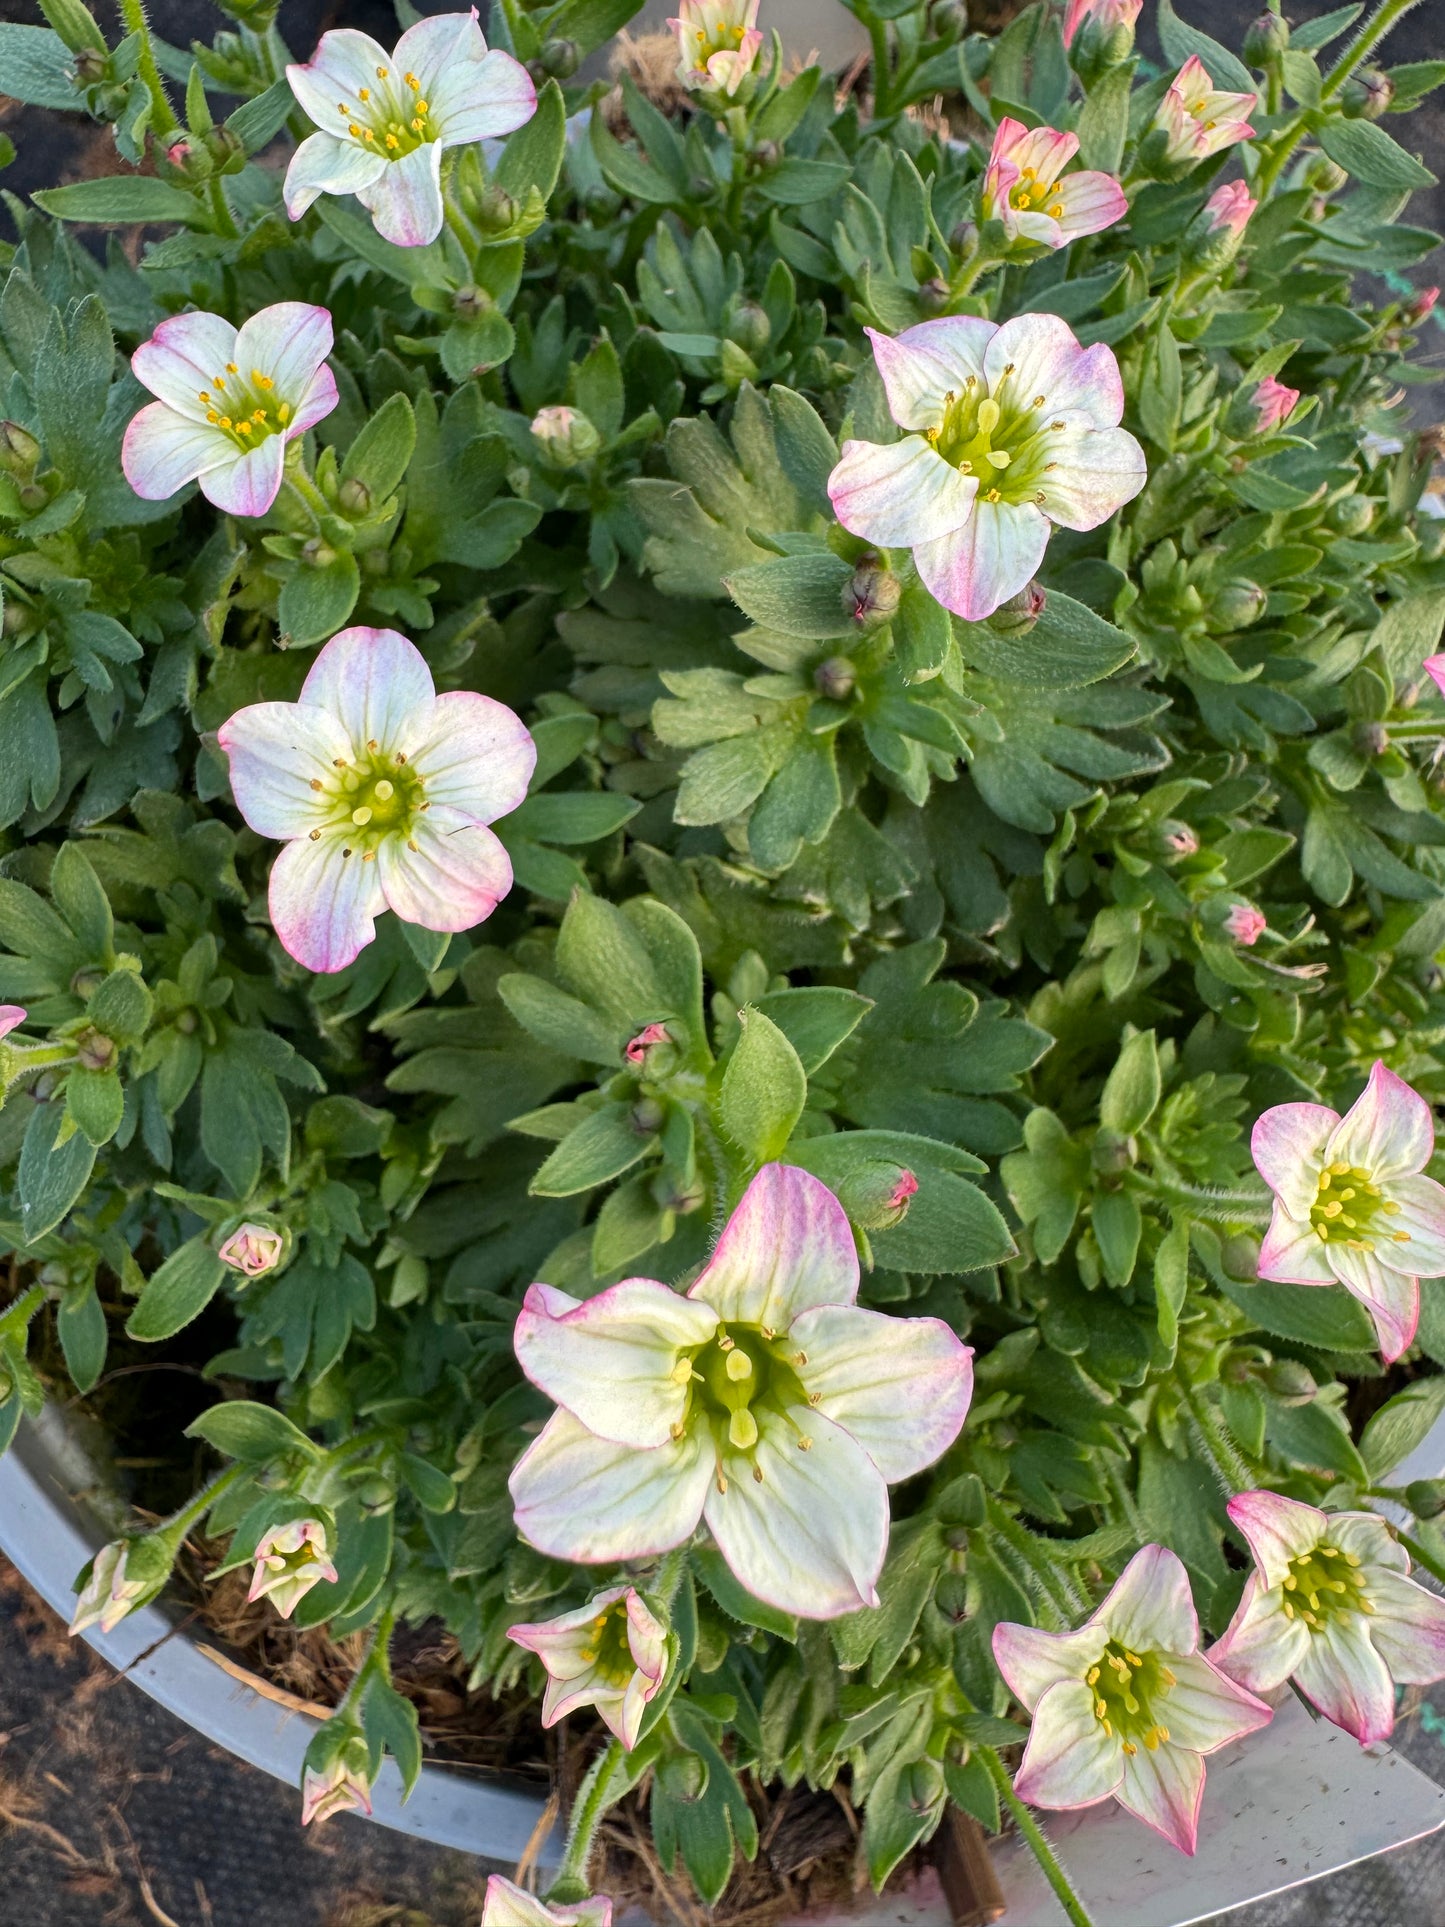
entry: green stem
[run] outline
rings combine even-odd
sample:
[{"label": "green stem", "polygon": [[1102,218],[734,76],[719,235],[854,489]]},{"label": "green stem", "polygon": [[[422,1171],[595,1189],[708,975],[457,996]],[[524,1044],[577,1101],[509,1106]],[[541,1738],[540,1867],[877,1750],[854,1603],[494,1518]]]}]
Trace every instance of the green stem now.
[{"label": "green stem", "polygon": [[1031,1536],[998,1501],[991,1499],[987,1502],[990,1525],[1014,1550],[1049,1598],[1065,1623],[1071,1622],[1088,1603],[1065,1574],[1047,1563]]},{"label": "green stem", "polygon": [[1418,4],[1420,0],[1384,0],[1379,10],[1361,29],[1355,39],[1322,82],[1321,97],[1326,100],[1341,88],[1365,56],[1389,33],[1400,18]]},{"label": "green stem", "polygon": [[219,177],[212,176],[205,185],[215,231],[226,238],[237,238],[240,231],[230,210]]},{"label": "green stem", "polygon": [[977,1751],[994,1782],[1002,1801],[1007,1807],[1033,1853],[1051,1888],[1073,1927],[1094,1927],[1091,1919],[1072,1887],[1062,1867],[1030,1811],[1015,1793],[1011,1779],[997,1753],[991,1748],[979,1747]]},{"label": "green stem", "polygon": [[545,1898],[550,1902],[573,1902],[588,1894],[587,1871],[597,1827],[611,1802],[607,1796],[616,1769],[623,1761],[625,1750],[620,1741],[614,1739],[592,1765],[579,1788],[573,1806],[564,1856],[556,1877]]},{"label": "green stem", "polygon": [[668,1553],[660,1561],[654,1581],[647,1589],[650,1595],[666,1610],[670,1609],[683,1577],[687,1554],[683,1546]]},{"label": "green stem", "polygon": [[871,41],[874,96],[873,118],[877,121],[892,117],[891,102],[892,96],[888,42],[886,25],[869,10],[864,17]]},{"label": "green stem", "polygon": [[138,34],[140,42],[138,70],[153,97],[152,130],[161,138],[179,129],[180,123],[170,103],[156,62],[143,0],[119,0],[120,14],[128,32]]},{"label": "green stem", "polygon": [[213,1479],[197,1494],[158,1528],[157,1532],[171,1537],[176,1545],[180,1544],[192,1527],[205,1515],[220,1496],[250,1471],[248,1466],[238,1462],[226,1468]]},{"label": "green stem", "polygon": [[[321,517],[330,516],[332,512],[330,505],[298,459],[295,467],[288,463],[285,472],[285,482],[309,509],[318,528]],[[293,445],[299,450],[301,443],[299,437]]]},{"label": "green stem", "polygon": [[1140,1187],[1167,1205],[1185,1207],[1196,1214],[1229,1222],[1243,1221],[1266,1224],[1271,1216],[1272,1200],[1267,1193],[1253,1190],[1233,1190],[1222,1187],[1206,1187],[1155,1179]]},{"label": "green stem", "polygon": [[23,1332],[44,1301],[45,1295],[43,1287],[34,1283],[11,1305],[0,1316],[0,1338],[19,1332]]},{"label": "green stem", "polygon": [[1445,1563],[1432,1554],[1415,1539],[1397,1528],[1396,1535],[1398,1541],[1416,1562],[1438,1580],[1445,1584]]},{"label": "green stem", "polygon": [[1257,1489],[1261,1479],[1250,1468],[1242,1453],[1228,1435],[1217,1415],[1196,1389],[1191,1388],[1186,1395],[1188,1409],[1216,1477],[1235,1494]]}]

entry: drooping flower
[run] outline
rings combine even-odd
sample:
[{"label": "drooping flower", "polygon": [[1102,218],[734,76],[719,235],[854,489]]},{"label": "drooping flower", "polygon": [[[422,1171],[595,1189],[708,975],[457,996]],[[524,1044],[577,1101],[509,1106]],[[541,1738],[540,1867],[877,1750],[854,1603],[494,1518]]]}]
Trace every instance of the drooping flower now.
[{"label": "drooping flower", "polygon": [[634,1066],[640,1066],[646,1063],[650,1050],[655,1046],[672,1042],[665,1024],[651,1022],[629,1041],[624,1052],[627,1061]]},{"label": "drooping flower", "polygon": [[1076,37],[1087,21],[1103,39],[1120,28],[1127,29],[1129,40],[1117,58],[1123,58],[1132,42],[1132,35],[1142,8],[1143,0],[1068,0],[1063,25],[1063,37],[1066,48],[1072,48]]},{"label": "drooping flower", "polygon": [[858,1258],[849,1219],[831,1190],[802,1169],[770,1163],[757,1174],[725,1227],[711,1258],[685,1296],[650,1278],[628,1279],[583,1302],[545,1283],[531,1286],[516,1325],[515,1346],[523,1370],[559,1407],[511,1474],[518,1530],[549,1555],[588,1564],[646,1557],[684,1543],[704,1520],[737,1579],[757,1598],[809,1618],[831,1618],[874,1603],[890,1520],[886,1487],[930,1465],[958,1435],[972,1390],[971,1352],[939,1319],[903,1319],[857,1308]]},{"label": "drooping flower", "polygon": [[1243,181],[1232,181],[1217,188],[1206,200],[1204,212],[1212,229],[1216,231],[1226,231],[1237,237],[1243,233],[1257,206],[1257,200],[1252,197]]},{"label": "drooping flower", "polygon": [[1267,918],[1257,907],[1241,902],[1234,905],[1223,920],[1221,927],[1225,933],[1237,943],[1245,947],[1252,947],[1267,930]]},{"label": "drooping flower", "polygon": [[566,405],[556,405],[542,408],[531,422],[530,429],[549,463],[559,468],[571,467],[596,455],[602,446],[602,438],[595,426],[581,411]]},{"label": "drooping flower", "polygon": [[248,1221],[240,1225],[218,1249],[218,1256],[228,1267],[241,1271],[248,1277],[257,1277],[270,1272],[278,1266],[285,1250],[286,1240],[284,1232]]},{"label": "drooping flower", "polygon": [[1310,1285],[1343,1284],[1371,1313],[1385,1363],[1398,1358],[1412,1341],[1419,1319],[1419,1278],[1445,1276],[1445,1187],[1422,1174],[1434,1150],[1434,1121],[1429,1103],[1378,1060],[1360,1097],[1344,1117],[1319,1103],[1290,1103],[1270,1108],[1254,1124],[1251,1146],[1254,1163],[1276,1197],[1271,1223],[1260,1252],[1258,1273],[1261,1279]]},{"label": "drooping flower", "polygon": [[1257,105],[1257,94],[1217,91],[1200,57],[1191,55],[1174,79],[1156,111],[1153,126],[1165,134],[1164,159],[1170,166],[1201,161],[1228,147],[1253,136],[1255,131],[1246,118]]},{"label": "drooping flower", "polygon": [[550,1727],[571,1711],[590,1705],[628,1751],[636,1745],[643,1713],[664,1682],[668,1634],[635,1588],[619,1586],[597,1594],[583,1606],[548,1621],[510,1626],[507,1637],[538,1655],[548,1675],[541,1720]]},{"label": "drooping flower", "polygon": [[302,1784],[303,1805],[301,1825],[319,1824],[339,1813],[356,1810],[368,1815],[372,1812],[368,1746],[361,1734],[357,1732],[339,1747],[325,1767],[319,1771],[309,1765],[304,1768]]},{"label": "drooping flower", "polygon": [[122,446],[122,467],[132,489],[145,500],[163,500],[194,480],[207,500],[226,513],[255,518],[267,512],[281,487],[286,445],[333,411],[338,399],[335,379],[325,362],[333,343],[332,317],[324,307],[284,301],[257,312],[238,329],[219,315],[196,311],[167,318],[131,357],[132,372],[156,398],[131,419]]},{"label": "drooping flower", "polygon": [[1429,1684],[1445,1677],[1445,1601],[1409,1578],[1410,1560],[1381,1517],[1371,1513],[1329,1513],[1269,1491],[1258,1490],[1233,1497],[1226,1508],[1257,1561],[1230,1626],[1208,1654],[1211,1662],[1253,1693],[1270,1693],[1291,1677],[1320,1713],[1364,1743],[1388,1738],[1394,1725],[1395,1684]]},{"label": "drooping flower", "polygon": [[489,1875],[485,1891],[481,1927],[611,1927],[612,1902],[606,1895],[591,1896],[580,1902],[569,1904],[547,1903],[500,1875]]},{"label": "drooping flower", "polygon": [[1096,528],[1144,487],[1147,466],[1140,443],[1121,427],[1123,390],[1115,355],[1104,343],[1082,348],[1062,318],[1024,313],[1001,325],[962,315],[925,321],[892,338],[868,329],[892,418],[906,433],[891,445],[848,440],[827,487],[843,527],[880,546],[910,548],[921,580],[941,605],[968,620],[982,620],[1026,586],[1041,564],[1053,524],[1080,530]]},{"label": "drooping flower", "polygon": [[679,0],[680,15],[666,22],[677,38],[680,59],[676,77],[690,90],[714,92],[731,99],[755,68],[764,37],[756,26],[760,0]]},{"label": "drooping flower", "polygon": [[145,1538],[121,1538],[102,1547],[79,1577],[76,1607],[67,1631],[74,1636],[95,1624],[107,1635],[132,1612],[159,1595],[171,1568],[172,1555],[153,1534]]},{"label": "drooping flower", "polygon": [[1028,1742],[1014,1785],[1019,1797],[1035,1806],[1073,1811],[1112,1797],[1185,1853],[1194,1853],[1207,1755],[1269,1723],[1271,1708],[1215,1668],[1199,1649],[1199,1626],[1185,1569],[1173,1551],[1151,1544],[1135,1555],[1108,1596],[1085,1624],[1073,1632],[1056,1634],[1006,1622],[995,1627],[994,1658],[1009,1687],[1033,1717]]},{"label": "drooping flower", "polygon": [[1300,398],[1300,391],[1290,388],[1271,376],[1266,376],[1256,385],[1250,397],[1250,402],[1254,412],[1256,429],[1260,435],[1270,434],[1283,425],[1294,409]]},{"label": "drooping flower", "polygon": [[980,192],[979,217],[1000,222],[1010,243],[1023,239],[1057,250],[1079,236],[1104,230],[1125,216],[1129,205],[1117,179],[1102,171],[1081,171],[1066,175],[1062,171],[1079,149],[1078,135],[1042,127],[1032,130],[1007,116],[999,122]]},{"label": "drooping flower", "polygon": [[437,695],[429,668],[416,646],[397,632],[359,627],[340,632],[319,652],[296,703],[267,702],[239,710],[218,731],[218,743],[228,757],[236,805],[253,831],[286,841],[270,875],[271,923],[287,952],[311,970],[334,973],[348,965],[375,936],[375,917],[388,907],[411,924],[438,931],[461,931],[485,919],[512,886],[511,862],[488,824],[521,804],[535,761],[535,745],[519,718],[501,703],[471,690]]},{"label": "drooping flower", "polygon": [[256,1546],[253,1578],[247,1597],[250,1603],[268,1596],[282,1617],[288,1619],[301,1599],[319,1582],[336,1583],[338,1574],[328,1555],[327,1530],[319,1520],[306,1517],[266,1531]]},{"label": "drooping flower", "polygon": [[512,133],[533,117],[537,93],[528,72],[509,52],[488,48],[474,7],[467,13],[440,14],[419,20],[405,31],[390,54],[365,32],[343,27],[323,34],[310,63],[288,65],[286,75],[296,99],[319,129],[300,144],[287,171],[283,195],[289,217],[296,221],[321,194],[355,194],[384,238],[402,247],[428,245],[441,231],[444,215],[440,173],[442,150]]}]

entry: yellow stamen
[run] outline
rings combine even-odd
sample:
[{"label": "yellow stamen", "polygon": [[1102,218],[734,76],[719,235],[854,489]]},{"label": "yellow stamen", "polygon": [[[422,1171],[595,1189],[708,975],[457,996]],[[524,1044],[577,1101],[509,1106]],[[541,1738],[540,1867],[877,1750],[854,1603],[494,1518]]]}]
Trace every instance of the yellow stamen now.
[{"label": "yellow stamen", "polygon": [[219,419],[219,424],[225,429],[230,429],[232,426],[232,422],[229,416],[222,415]]},{"label": "yellow stamen", "polygon": [[377,78],[383,80],[387,79],[389,70],[384,67],[378,66],[375,71]]},{"label": "yellow stamen", "polygon": [[270,391],[274,385],[274,379],[254,368],[252,374],[252,379],[262,391]]},{"label": "yellow stamen", "polygon": [[234,374],[238,372],[237,364],[229,361],[226,365],[226,372]]},{"label": "yellow stamen", "polygon": [[806,1435],[800,1435],[797,1442],[800,1450],[807,1451],[812,1449],[813,1442],[810,1436]]},{"label": "yellow stamen", "polygon": [[289,419],[291,414],[291,409],[289,403],[282,402],[278,407],[277,411],[278,421],[284,426]]},{"label": "yellow stamen", "polygon": [[324,786],[320,779],[314,778],[310,780],[310,788],[314,791],[319,792],[323,790]]},{"label": "yellow stamen", "polygon": [[404,76],[404,81],[406,85],[414,91],[419,91],[419,82],[414,73],[408,72]]},{"label": "yellow stamen", "polygon": [[358,97],[364,103],[370,100],[371,95],[369,88],[362,88],[358,90]]},{"label": "yellow stamen", "polygon": [[316,841],[321,839],[322,833],[320,829],[313,829],[309,834],[309,840]]},{"label": "yellow stamen", "polygon": [[752,1470],[753,1481],[760,1484],[764,1482],[764,1475],[760,1465],[754,1463]]}]

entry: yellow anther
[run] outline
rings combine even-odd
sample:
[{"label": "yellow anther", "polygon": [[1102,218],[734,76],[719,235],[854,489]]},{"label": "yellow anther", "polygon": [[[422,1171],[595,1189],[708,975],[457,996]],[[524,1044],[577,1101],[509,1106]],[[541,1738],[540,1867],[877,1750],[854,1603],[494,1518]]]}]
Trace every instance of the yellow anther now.
[{"label": "yellow anther", "polygon": [[1046,396],[1041,394],[1034,397],[1032,405],[1035,409],[1043,408],[1046,404]]},{"label": "yellow anther", "polygon": [[404,81],[406,85],[414,91],[419,91],[419,81],[413,72],[407,72],[404,76]]},{"label": "yellow anther", "polygon": [[728,1488],[728,1482],[721,1470],[718,1470],[716,1477],[716,1489],[720,1495],[726,1495]]},{"label": "yellow anther", "polygon": [[310,788],[314,791],[320,792],[325,787],[320,779],[314,778],[310,780]]},{"label": "yellow anther", "polygon": [[1057,220],[1062,218],[1064,213],[1064,208],[1062,203],[1056,203],[1047,210],[1049,217]]},{"label": "yellow anther", "polygon": [[989,503],[995,503],[1001,500],[1001,491],[995,487],[986,491],[985,498]]},{"label": "yellow anther", "polygon": [[1050,423],[1050,429],[1058,431],[1064,429],[1067,425],[1064,420],[1058,419]]},{"label": "yellow anther", "polygon": [[367,747],[369,751],[376,751],[379,746],[378,740],[373,738],[368,740]]},{"label": "yellow anther", "polygon": [[1380,1208],[1387,1214],[1392,1215],[1398,1214],[1402,1207],[1396,1200],[1385,1200]]},{"label": "yellow anther", "polygon": [[352,114],[352,110],[348,104],[344,102],[338,102],[338,111],[343,117],[350,118]]},{"label": "yellow anther", "polygon": [[235,427],[238,434],[249,435],[252,431],[252,423],[248,420],[243,419],[236,422]]},{"label": "yellow anther", "polygon": [[764,1475],[760,1465],[754,1463],[752,1467],[752,1475],[754,1482],[761,1484],[764,1482]]},{"label": "yellow anther", "polygon": [[252,421],[258,423],[264,423],[266,419],[266,412],[263,408],[259,407],[252,411]]},{"label": "yellow anther", "polygon": [[418,99],[415,104],[419,115],[425,116],[429,110],[428,104],[425,99]]},{"label": "yellow anther", "polygon": [[814,1391],[808,1394],[808,1402],[810,1406],[818,1406],[821,1402],[822,1392]]},{"label": "yellow anther", "polygon": [[407,849],[414,853],[419,853],[419,846],[413,839],[408,839],[407,844]]},{"label": "yellow anther", "polygon": [[291,409],[289,403],[283,402],[278,406],[277,412],[278,422],[284,426],[289,419],[291,414]]},{"label": "yellow anther", "polygon": [[1086,1683],[1091,1686],[1096,1684],[1100,1675],[1100,1668],[1096,1665],[1089,1670],[1086,1675]]},{"label": "yellow anther", "polygon": [[410,124],[413,131],[421,131],[425,124],[423,119],[419,118],[414,118]]},{"label": "yellow anther", "polygon": [[198,399],[204,404],[209,404],[212,398],[208,391],[199,391]]},{"label": "yellow anther", "polygon": [[376,861],[376,852],[373,850],[368,850],[363,855],[363,862],[367,863]]},{"label": "yellow anther", "polygon": [[347,768],[347,763],[345,758],[338,758],[333,759],[333,766],[339,769],[343,769]]},{"label": "yellow anther", "polygon": [[358,90],[358,97],[364,103],[370,100],[371,95],[369,88],[362,88]]},{"label": "yellow anther", "polygon": [[810,1451],[813,1445],[813,1441],[811,1437],[807,1435],[799,1435],[797,1442],[800,1450],[806,1451]]},{"label": "yellow anther", "polygon": [[793,1361],[796,1366],[805,1366],[808,1362],[808,1354],[802,1350],[793,1355],[794,1357]]},{"label": "yellow anther", "polygon": [[352,124],[348,130],[353,138],[362,139],[362,130],[359,126]]},{"label": "yellow anther", "polygon": [[375,70],[377,78],[383,80],[387,79],[389,70],[384,67],[378,66]]},{"label": "yellow anther", "polygon": [[207,416],[208,423],[213,424],[218,424],[220,419],[217,413],[213,411],[208,411]]},{"label": "yellow anther", "polygon": [[395,754],[395,761],[400,765],[406,764],[407,759],[406,752],[398,750]]},{"label": "yellow anther", "polygon": [[1134,1743],[1127,1741],[1122,1742],[1123,1750],[1128,1757],[1134,1757],[1137,1753],[1137,1747]]},{"label": "yellow anther", "polygon": [[230,416],[222,415],[220,418],[220,425],[224,428],[229,430],[232,426],[232,422]]},{"label": "yellow anther", "polygon": [[1095,1701],[1095,1709],[1096,1717],[1102,1720],[1107,1716],[1107,1702],[1101,1698]]},{"label": "yellow anther", "polygon": [[395,149],[399,146],[399,141],[396,135],[388,133],[385,139],[385,144],[388,148]]},{"label": "yellow anther", "polygon": [[322,833],[319,828],[312,830],[309,834],[309,840],[316,841],[321,839]]},{"label": "yellow anther", "polygon": [[274,385],[274,379],[257,369],[253,369],[252,378],[255,383],[263,392],[271,390]]},{"label": "yellow anther", "polygon": [[775,1330],[765,1325],[760,1327],[761,1335],[765,1340],[770,1342],[776,1338],[777,1334]]},{"label": "yellow anther", "polygon": [[237,364],[228,361],[226,365],[226,372],[233,374],[238,372]]}]

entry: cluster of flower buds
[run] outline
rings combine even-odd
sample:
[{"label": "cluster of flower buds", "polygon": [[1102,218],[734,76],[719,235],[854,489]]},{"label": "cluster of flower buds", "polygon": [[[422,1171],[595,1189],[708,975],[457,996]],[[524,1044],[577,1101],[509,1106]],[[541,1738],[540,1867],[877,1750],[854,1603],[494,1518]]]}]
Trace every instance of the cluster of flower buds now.
[{"label": "cluster of flower buds", "polygon": [[1063,26],[1063,35],[1070,63],[1087,89],[1095,85],[1105,72],[1127,60],[1133,51],[1136,26],[1142,7],[1142,0],[1068,0]]}]

